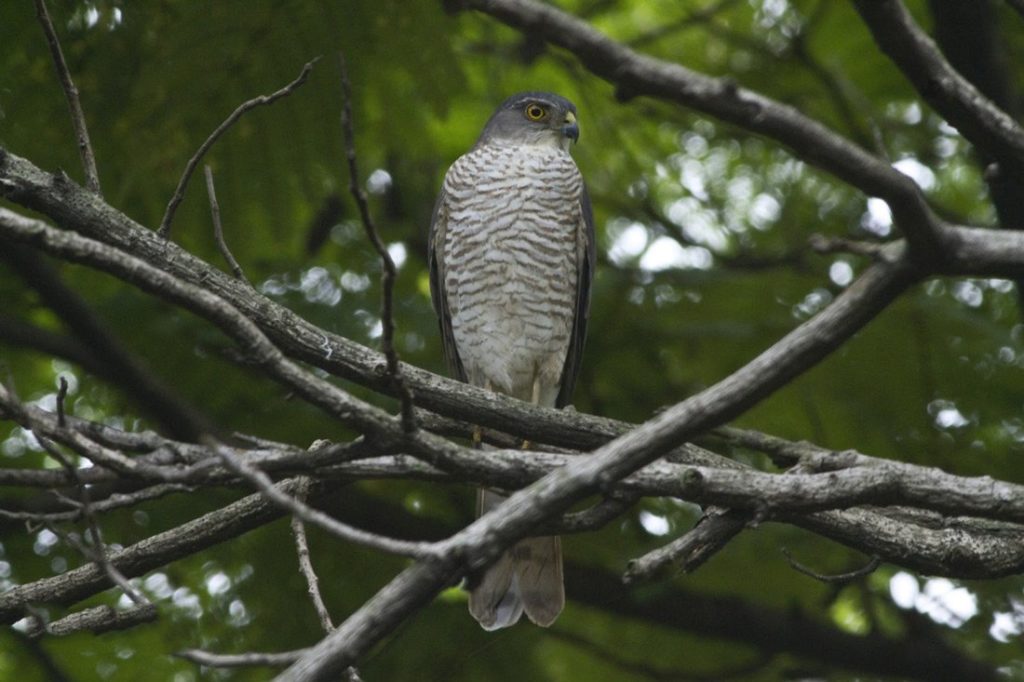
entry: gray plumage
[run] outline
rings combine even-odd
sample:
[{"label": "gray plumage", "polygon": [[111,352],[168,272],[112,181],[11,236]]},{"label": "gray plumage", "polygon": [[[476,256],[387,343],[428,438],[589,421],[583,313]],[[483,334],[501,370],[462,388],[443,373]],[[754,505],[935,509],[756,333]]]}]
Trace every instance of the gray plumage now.
[{"label": "gray plumage", "polygon": [[[574,105],[563,97],[531,91],[508,98],[491,117],[474,147],[450,166],[435,206],[430,235],[431,288],[434,307],[439,317],[446,359],[458,379],[540,405],[561,407],[568,404],[577,375],[587,322],[594,255],[594,228],[589,199],[578,170],[567,150],[578,135]],[[498,560],[471,589],[470,611],[485,629],[494,629],[514,624],[524,611],[534,622],[547,626],[553,622],[564,605],[560,543],[557,537],[525,539]],[[479,498],[480,514],[501,502],[502,495],[482,491]]]}]

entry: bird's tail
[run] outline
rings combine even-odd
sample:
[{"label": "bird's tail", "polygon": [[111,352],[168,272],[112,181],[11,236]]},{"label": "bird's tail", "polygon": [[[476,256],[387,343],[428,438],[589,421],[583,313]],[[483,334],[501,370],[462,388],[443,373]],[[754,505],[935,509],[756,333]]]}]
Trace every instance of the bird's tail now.
[{"label": "bird's tail", "polygon": [[[469,600],[469,611],[484,629],[493,630],[514,625],[524,612],[533,623],[546,627],[551,626],[562,610],[565,602],[560,538],[555,536],[522,539],[486,570],[476,585],[472,587]],[[486,490],[478,490],[478,513],[482,514],[500,503],[506,496]]]}]

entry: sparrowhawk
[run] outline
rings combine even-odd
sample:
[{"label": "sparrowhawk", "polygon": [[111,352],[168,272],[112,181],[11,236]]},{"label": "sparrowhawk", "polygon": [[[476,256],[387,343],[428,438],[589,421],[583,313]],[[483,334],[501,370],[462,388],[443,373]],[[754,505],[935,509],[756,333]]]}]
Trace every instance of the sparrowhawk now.
[{"label": "sparrowhawk", "polygon": [[[473,148],[450,166],[434,209],[429,241],[430,280],[433,304],[439,318],[445,355],[452,372],[461,380],[543,406],[558,407],[568,405],[578,372],[587,323],[595,244],[591,205],[581,176],[568,150],[579,134],[575,106],[564,97],[542,92],[526,92],[509,97],[495,110]],[[524,611],[534,623],[548,627],[564,607],[561,549],[557,536],[523,539],[487,570],[470,589],[469,609],[483,628],[490,630],[513,625]],[[502,495],[489,491],[478,492],[478,512],[482,513],[502,502]]]}]

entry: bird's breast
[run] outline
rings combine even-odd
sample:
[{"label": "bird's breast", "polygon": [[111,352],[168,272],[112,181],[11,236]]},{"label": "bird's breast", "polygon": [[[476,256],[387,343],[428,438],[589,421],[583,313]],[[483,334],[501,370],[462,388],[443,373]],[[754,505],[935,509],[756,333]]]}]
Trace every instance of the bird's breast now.
[{"label": "bird's breast", "polygon": [[474,384],[485,380],[504,391],[527,399],[535,377],[540,376],[544,384],[558,384],[572,331],[578,275],[577,233],[580,223],[582,180],[571,158],[561,150],[544,148],[482,147],[460,158],[451,168],[445,181],[447,224],[444,246],[446,287],[454,337],[463,363]]}]

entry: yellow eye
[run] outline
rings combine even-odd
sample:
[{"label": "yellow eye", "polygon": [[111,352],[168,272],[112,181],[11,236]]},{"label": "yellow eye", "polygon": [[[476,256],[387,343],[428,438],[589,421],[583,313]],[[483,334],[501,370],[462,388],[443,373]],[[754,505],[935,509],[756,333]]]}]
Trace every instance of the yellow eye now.
[{"label": "yellow eye", "polygon": [[525,109],[525,116],[532,121],[539,121],[543,119],[547,116],[547,112],[540,104],[534,103],[529,103]]}]

